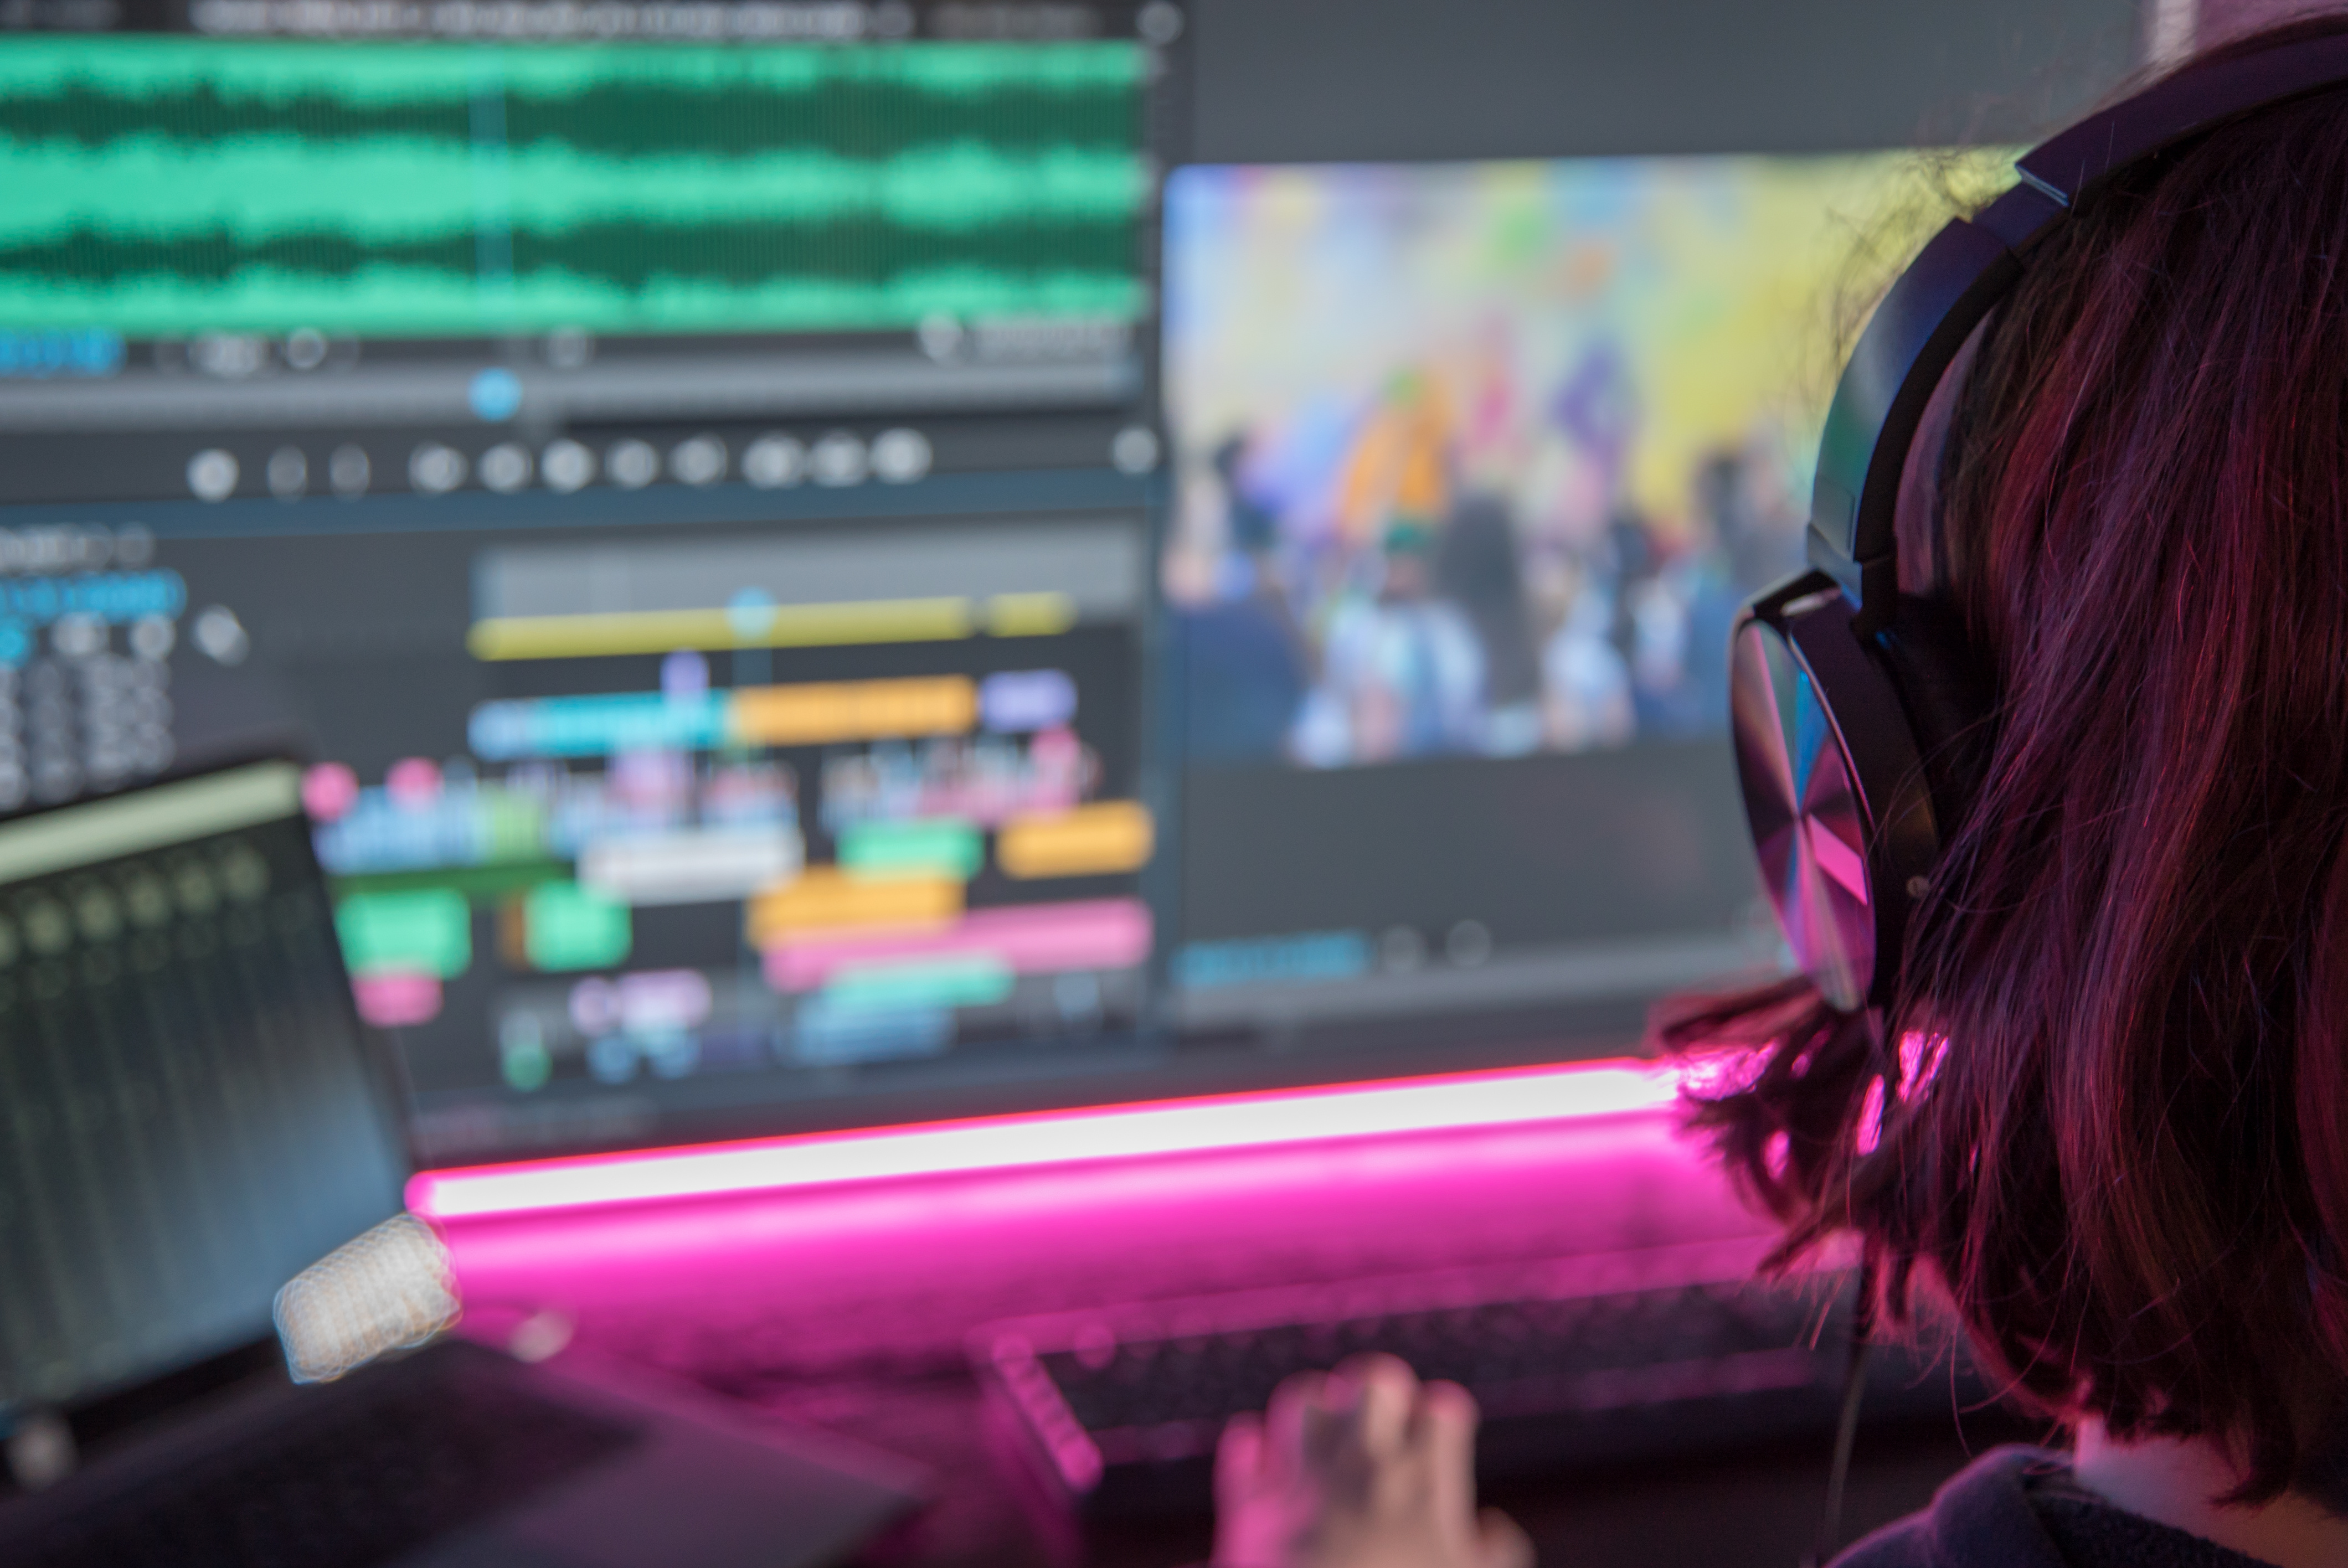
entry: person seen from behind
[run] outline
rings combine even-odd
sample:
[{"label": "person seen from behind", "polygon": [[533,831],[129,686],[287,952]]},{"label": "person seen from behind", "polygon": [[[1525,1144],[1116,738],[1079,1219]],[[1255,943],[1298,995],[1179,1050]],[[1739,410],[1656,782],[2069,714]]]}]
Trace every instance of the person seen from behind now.
[{"label": "person seen from behind", "polygon": [[[2348,1565],[2348,89],[2333,88],[2233,119],[2083,197],[1941,384],[1900,490],[1900,591],[1945,604],[1997,694],[1972,792],[1910,920],[1892,1002],[1865,1013],[1837,1012],[1806,978],[1681,1006],[1660,1030],[1665,1050],[1742,1048],[1743,1068],[1691,1092],[1693,1116],[1742,1187],[1784,1224],[1781,1266],[1852,1233],[1872,1261],[1881,1321],[1902,1325],[1927,1294],[1951,1307],[1992,1384],[2058,1425],[2061,1447],[1993,1451],[1950,1481],[1931,1507],[1847,1551],[1845,1568]],[[1289,1380],[1263,1417],[1232,1423],[1218,1460],[1218,1568],[1517,1568],[1531,1557],[1520,1531],[1474,1506],[1472,1402],[1387,1358]],[[2348,34],[2348,16],[2273,28],[2181,67]]]}]

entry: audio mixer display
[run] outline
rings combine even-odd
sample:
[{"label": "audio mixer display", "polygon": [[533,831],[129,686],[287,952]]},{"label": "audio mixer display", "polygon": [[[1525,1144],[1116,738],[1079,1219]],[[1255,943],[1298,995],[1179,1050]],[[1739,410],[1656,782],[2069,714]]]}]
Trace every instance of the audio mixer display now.
[{"label": "audio mixer display", "polygon": [[15,329],[106,330],[129,340],[229,333],[468,338],[512,332],[645,333],[866,331],[980,315],[1134,319],[1145,303],[1138,224],[1151,193],[1140,110],[1144,50],[1125,40],[1034,45],[918,42],[860,51],[817,46],[383,45],[155,36],[15,38],[0,57],[0,320]]}]

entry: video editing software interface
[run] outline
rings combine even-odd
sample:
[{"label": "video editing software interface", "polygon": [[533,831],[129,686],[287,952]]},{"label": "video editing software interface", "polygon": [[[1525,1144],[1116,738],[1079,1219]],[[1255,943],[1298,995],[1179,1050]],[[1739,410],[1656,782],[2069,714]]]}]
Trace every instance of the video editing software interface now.
[{"label": "video editing software interface", "polygon": [[444,1164],[1161,1091],[1167,1084],[1497,1061],[1505,1050],[1621,1050],[1658,993],[1772,960],[1725,750],[1726,628],[1739,597],[1795,562],[1818,391],[1798,374],[1821,302],[1892,158],[1611,159],[1470,166],[1185,168],[1187,15],[1175,5],[631,0],[46,0],[0,18],[0,812],[102,792],[291,733],[314,758],[302,784],[360,1013],[396,1044],[420,1160]]}]

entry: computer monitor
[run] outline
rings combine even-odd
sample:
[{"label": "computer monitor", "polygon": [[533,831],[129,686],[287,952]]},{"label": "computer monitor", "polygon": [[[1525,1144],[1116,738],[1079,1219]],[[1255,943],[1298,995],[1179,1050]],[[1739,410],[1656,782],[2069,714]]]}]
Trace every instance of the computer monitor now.
[{"label": "computer monitor", "polygon": [[1736,593],[1791,559],[1803,442],[1828,366],[1807,328],[1896,159],[1651,160],[1386,169],[1184,169],[1189,18],[1173,4],[675,0],[133,0],[42,8],[0,54],[0,812],[61,801],[292,736],[359,1008],[404,1066],[413,1157],[437,1166],[1622,1050],[1654,995],[1770,958],[1728,783],[1715,647]]},{"label": "computer monitor", "polygon": [[314,759],[304,784],[362,1014],[397,1042],[419,1158],[443,1163],[905,1115],[917,1089],[942,1112],[968,1081],[1051,1081],[1068,1061],[1138,1050],[1154,926],[1141,875],[1159,830],[1144,773],[1159,172],[1179,155],[1184,15],[1170,5],[631,0],[402,3],[39,6],[0,55],[0,808],[67,800],[290,732]]},{"label": "computer monitor", "polygon": [[1725,742],[1729,630],[1744,598],[1800,566],[1810,461],[1832,377],[1836,317],[1865,303],[1871,266],[1927,209],[1914,153],[1849,156],[1629,158],[1488,164],[1186,168],[1169,186],[1165,383],[1178,487],[1160,560],[1185,757],[1169,982],[1181,1028],[1400,1062],[1570,1054],[1631,1044],[1657,998],[1779,964],[1778,938],[1756,883]]}]

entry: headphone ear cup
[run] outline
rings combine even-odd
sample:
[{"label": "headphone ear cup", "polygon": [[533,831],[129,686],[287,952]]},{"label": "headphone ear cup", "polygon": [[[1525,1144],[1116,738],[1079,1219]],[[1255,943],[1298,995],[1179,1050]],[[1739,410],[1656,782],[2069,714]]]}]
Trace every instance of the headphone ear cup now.
[{"label": "headphone ear cup", "polygon": [[1889,1000],[1900,969],[1909,907],[1938,856],[1936,809],[1913,741],[1901,690],[1881,649],[1857,632],[1855,610],[1834,579],[1816,571],[1781,584],[1748,604],[1732,643],[1732,733],[1748,823],[1764,884],[1792,953],[1830,1005],[1846,1013]]},{"label": "headphone ear cup", "polygon": [[1877,649],[1897,689],[1910,728],[1938,827],[1937,839],[1944,847],[1983,788],[1995,736],[1995,686],[1971,649],[1959,615],[1943,600],[1903,595],[1897,600],[1890,623],[1875,636]]}]

